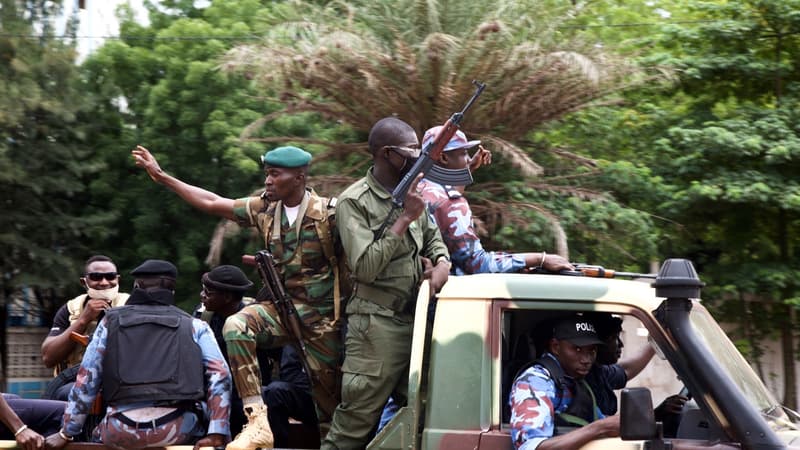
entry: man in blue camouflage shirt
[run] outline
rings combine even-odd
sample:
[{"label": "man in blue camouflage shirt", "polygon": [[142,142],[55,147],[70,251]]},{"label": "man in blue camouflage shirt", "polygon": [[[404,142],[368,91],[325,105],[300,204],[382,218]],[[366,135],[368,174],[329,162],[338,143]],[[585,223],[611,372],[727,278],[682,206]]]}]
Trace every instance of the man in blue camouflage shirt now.
[{"label": "man in blue camouflage shirt", "polygon": [[[579,448],[592,440],[605,437],[615,437],[619,435],[619,416],[604,417],[598,407],[592,391],[584,379],[595,361],[598,345],[602,344],[592,324],[584,317],[575,315],[557,321],[553,329],[553,336],[548,343],[548,351],[518,376],[514,382],[510,395],[511,415],[510,423],[512,443],[517,450],[550,450]],[[563,434],[565,428],[571,430]]]},{"label": "man in blue camouflage shirt", "polygon": [[93,432],[93,440],[101,441],[109,447],[123,449],[135,449],[195,443],[195,448],[224,446],[230,436],[229,425],[231,382],[229,370],[213,334],[206,323],[174,307],[174,288],[177,270],[170,262],[158,260],[148,260],[130,273],[135,277],[134,290],[126,306],[110,310],[99,324],[84,355],[74,387],[70,392],[61,430],[47,437],[47,448],[60,449],[81,432],[86,418],[102,388],[104,402],[108,405],[105,417]]},{"label": "man in blue camouflage shirt", "polygon": [[[463,194],[464,186],[446,186],[423,177],[418,185],[418,189],[426,203],[427,211],[438,227],[450,254],[452,263],[451,274],[458,275],[481,273],[518,272],[530,268],[538,267],[554,272],[562,270],[574,270],[573,266],[562,256],[545,252],[517,253],[498,251],[486,251],[483,247],[474,227],[471,207]],[[457,170],[468,169],[473,171],[482,165],[491,163],[490,153],[481,146],[478,140],[468,141],[465,134],[459,129],[446,145],[435,164],[446,169]],[[423,140],[422,149],[434,140],[443,127],[437,126],[426,131]],[[478,150],[472,158],[469,154],[469,150],[477,146]]]}]

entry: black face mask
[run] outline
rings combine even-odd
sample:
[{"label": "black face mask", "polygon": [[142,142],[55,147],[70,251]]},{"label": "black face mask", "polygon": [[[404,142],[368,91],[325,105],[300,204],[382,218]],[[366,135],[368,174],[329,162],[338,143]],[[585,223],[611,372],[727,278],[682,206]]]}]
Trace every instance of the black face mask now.
[{"label": "black face mask", "polygon": [[389,150],[393,152],[402,157],[404,161],[402,166],[398,169],[390,159],[390,164],[397,170],[401,178],[405,176],[409,172],[416,162],[418,158],[407,157],[401,153],[395,150],[391,149]]}]

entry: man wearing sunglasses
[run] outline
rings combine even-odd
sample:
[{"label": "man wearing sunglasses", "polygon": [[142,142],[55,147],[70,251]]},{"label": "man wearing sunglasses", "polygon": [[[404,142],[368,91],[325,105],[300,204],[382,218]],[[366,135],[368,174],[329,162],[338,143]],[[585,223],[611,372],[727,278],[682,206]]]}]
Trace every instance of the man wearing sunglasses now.
[{"label": "man wearing sunglasses", "polygon": [[[336,410],[331,427],[321,448],[326,450],[365,448],[373,428],[377,425],[381,409],[390,395],[402,406],[406,401],[415,303],[420,284],[424,278],[430,278],[431,290],[438,291],[447,280],[450,265],[447,250],[435,225],[424,212],[424,203],[416,188],[419,176],[409,188],[401,209],[393,208],[391,193],[419,155],[419,141],[413,127],[392,116],[378,121],[372,128],[368,139],[373,165],[362,179],[351,185],[340,195],[337,210],[338,232],[356,283],[354,292],[347,305],[348,324],[345,359],[342,368],[342,400]],[[390,222],[385,221],[391,210]]]},{"label": "man wearing sunglasses", "polygon": [[[94,332],[95,328],[107,309],[124,305],[130,295],[119,292],[119,276],[116,265],[109,257],[102,255],[94,255],[86,261],[84,273],[80,280],[81,285],[86,289],[86,293],[78,296],[69,301],[57,311],[50,331],[41,348],[43,362],[48,367],[54,367],[57,375],[68,368],[76,366],[80,363],[86,347],[70,339],[71,332],[91,336]],[[73,382],[67,382],[58,389],[53,399],[65,401]]]},{"label": "man wearing sunglasses", "polygon": [[[313,393],[320,422],[328,422],[338,400],[339,390],[337,386],[341,349],[339,305],[345,294],[337,288],[341,279],[338,268],[341,253],[334,217],[335,199],[323,198],[305,186],[312,154],[296,147],[288,146],[275,148],[262,156],[265,178],[263,195],[233,200],[186,183],[163,171],[153,155],[144,147],[138,146],[132,152],[136,165],[145,169],[151,178],[174,192],[190,205],[204,212],[235,221],[241,226],[256,227],[263,236],[266,249],[273,254],[287,292],[291,297],[301,323],[301,337],[307,349],[307,361],[312,371]],[[236,388],[241,396],[248,422],[243,431],[227,446],[227,450],[250,450],[273,447],[274,440],[261,390],[262,384],[260,366],[256,356],[257,338],[266,339],[271,347],[283,347],[294,339],[271,302],[258,302],[245,307],[226,320],[223,331]]]}]

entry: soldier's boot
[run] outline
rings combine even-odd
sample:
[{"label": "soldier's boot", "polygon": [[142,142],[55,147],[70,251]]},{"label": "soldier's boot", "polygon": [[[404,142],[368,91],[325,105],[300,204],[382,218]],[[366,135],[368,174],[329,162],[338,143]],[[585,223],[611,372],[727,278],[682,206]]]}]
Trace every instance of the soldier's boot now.
[{"label": "soldier's boot", "polygon": [[254,450],[258,448],[273,448],[274,444],[274,440],[272,431],[268,421],[266,404],[260,404],[245,407],[245,413],[248,419],[248,422],[234,440],[226,446],[226,450]]}]

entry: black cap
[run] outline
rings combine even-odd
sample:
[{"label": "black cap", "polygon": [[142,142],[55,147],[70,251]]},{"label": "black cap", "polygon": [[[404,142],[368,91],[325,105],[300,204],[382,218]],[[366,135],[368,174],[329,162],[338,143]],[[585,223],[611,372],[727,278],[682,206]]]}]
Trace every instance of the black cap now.
[{"label": "black cap", "polygon": [[622,327],[623,319],[606,312],[592,312],[585,315],[589,320],[595,326],[595,330],[599,337],[604,340],[608,339],[611,335],[617,335],[622,332]]},{"label": "black cap", "polygon": [[583,346],[597,344],[603,344],[595,330],[594,326],[588,318],[577,316],[559,320],[554,327],[554,333],[553,337],[559,340],[566,340],[578,346]]},{"label": "black cap", "polygon": [[241,292],[247,291],[253,284],[238,267],[230,265],[221,265],[202,275],[202,283],[207,286],[224,291]]},{"label": "black cap", "polygon": [[175,279],[177,278],[177,268],[171,263],[167,261],[154,259],[148,259],[129,273],[134,277],[138,278],[169,277]]}]

